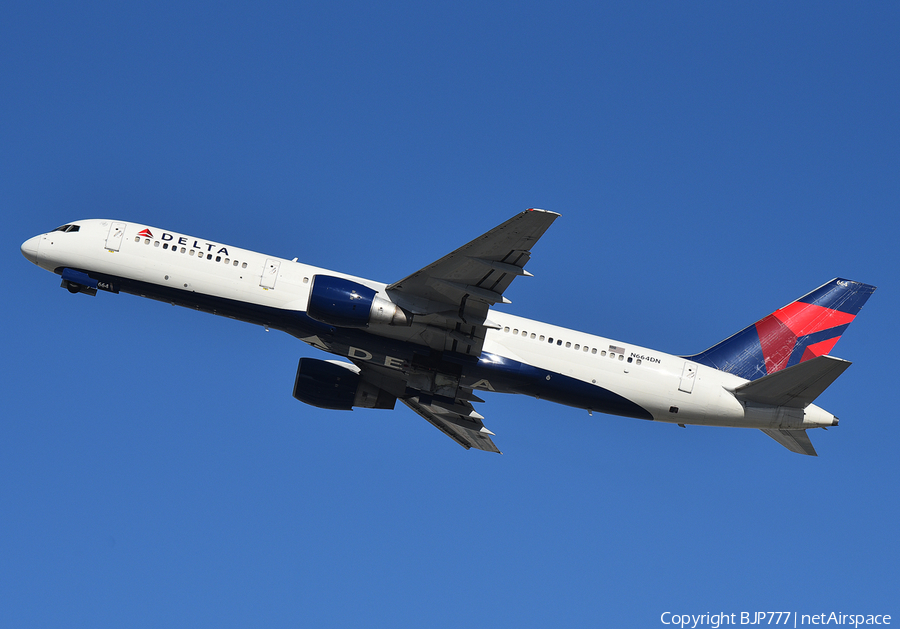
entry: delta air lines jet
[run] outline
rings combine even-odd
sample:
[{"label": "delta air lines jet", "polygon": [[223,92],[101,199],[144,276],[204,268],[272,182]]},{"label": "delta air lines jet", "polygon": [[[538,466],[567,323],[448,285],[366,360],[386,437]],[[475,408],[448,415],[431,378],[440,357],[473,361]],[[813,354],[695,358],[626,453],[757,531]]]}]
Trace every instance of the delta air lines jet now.
[{"label": "delta air lines jet", "polygon": [[125,292],[281,330],[341,360],[300,359],[292,393],[298,400],[321,408],[349,410],[355,407],[392,409],[397,399],[463,447],[499,452],[475,407],[482,391],[518,393],[586,410],[674,424],[757,428],[793,452],[816,455],[806,430],[836,426],[838,418],[812,403],[851,363],[827,355],[876,287],[836,278],[699,354],[678,356],[509,314],[493,306],[510,303],[504,294],[515,277],[531,275],[524,269],[535,244],[559,214],[531,208],[431,264],[391,285],[141,224],[101,219],[76,221],[25,241],[20,248],[29,261],[62,277],[62,286],[72,293]]}]

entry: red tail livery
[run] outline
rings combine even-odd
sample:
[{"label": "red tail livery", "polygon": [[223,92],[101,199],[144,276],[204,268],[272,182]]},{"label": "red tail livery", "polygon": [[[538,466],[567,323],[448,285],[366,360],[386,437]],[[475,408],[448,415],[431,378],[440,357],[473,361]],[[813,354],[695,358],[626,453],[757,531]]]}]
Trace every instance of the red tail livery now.
[{"label": "red tail livery", "polygon": [[751,380],[773,373],[815,357],[828,354],[876,288],[868,284],[837,278],[758,321],[704,352],[688,358],[702,364]]}]

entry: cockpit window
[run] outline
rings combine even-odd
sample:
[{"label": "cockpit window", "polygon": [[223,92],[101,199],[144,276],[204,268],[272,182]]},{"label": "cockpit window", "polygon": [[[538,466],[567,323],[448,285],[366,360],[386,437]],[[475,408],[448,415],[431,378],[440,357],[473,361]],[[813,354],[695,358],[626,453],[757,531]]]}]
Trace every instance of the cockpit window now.
[{"label": "cockpit window", "polygon": [[59,227],[52,231],[67,232],[75,232],[79,231],[80,226],[71,224],[67,224]]}]

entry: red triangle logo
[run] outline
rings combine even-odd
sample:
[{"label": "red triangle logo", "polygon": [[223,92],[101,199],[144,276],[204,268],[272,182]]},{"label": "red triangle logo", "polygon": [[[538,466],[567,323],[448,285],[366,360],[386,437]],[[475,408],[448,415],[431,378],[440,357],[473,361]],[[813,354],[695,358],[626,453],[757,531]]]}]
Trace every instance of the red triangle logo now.
[{"label": "red triangle logo", "polygon": [[153,238],[153,236],[149,229],[145,229],[138,233],[139,236],[150,238]]}]

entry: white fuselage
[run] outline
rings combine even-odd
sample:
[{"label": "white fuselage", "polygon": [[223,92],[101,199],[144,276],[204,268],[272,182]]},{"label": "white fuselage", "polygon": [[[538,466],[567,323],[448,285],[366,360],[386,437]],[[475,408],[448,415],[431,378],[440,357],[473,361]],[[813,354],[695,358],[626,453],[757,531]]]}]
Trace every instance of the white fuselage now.
[{"label": "white fuselage", "polygon": [[[22,246],[23,253],[34,263],[53,272],[72,269],[101,277],[100,288],[137,294],[284,330],[325,351],[403,371],[411,352],[422,345],[426,332],[423,326],[371,326],[365,330],[342,331],[317,324],[305,317],[313,277],[322,274],[351,279],[375,290],[388,300],[385,284],[139,224],[95,219],[78,221],[79,231],[72,233],[54,231],[32,238]],[[587,409],[680,424],[796,429],[833,425],[834,417],[813,404],[802,410],[744,404],[732,393],[745,379],[662,352],[513,315],[492,309],[488,318],[500,328],[488,330],[477,366],[464,374],[464,383],[474,389],[521,393]],[[612,397],[624,399],[620,405],[606,403]]]}]

